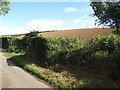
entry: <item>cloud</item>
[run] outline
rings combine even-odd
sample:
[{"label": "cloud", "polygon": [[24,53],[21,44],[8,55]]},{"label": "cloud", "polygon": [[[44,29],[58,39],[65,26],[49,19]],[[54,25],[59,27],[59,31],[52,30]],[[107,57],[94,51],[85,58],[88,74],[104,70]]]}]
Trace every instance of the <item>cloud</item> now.
[{"label": "cloud", "polygon": [[[57,19],[58,20],[54,19],[56,20],[51,19],[53,20],[46,19],[42,19],[32,20],[32,21],[27,23],[25,26],[18,28],[13,29],[5,27],[2,27],[1,25],[0,30],[0,35],[19,34],[25,33],[29,33],[29,32],[34,30],[39,31],[58,30],[65,30],[70,29],[85,28],[94,28],[98,26],[95,26],[95,19],[93,18],[87,18],[87,17],[82,19],[82,18],[79,17],[73,20],[64,22],[63,20]],[[99,27],[101,27],[100,25]]]},{"label": "cloud", "polygon": [[74,7],[68,7],[63,10],[67,13],[71,12],[78,11],[78,9]]},{"label": "cloud", "polygon": [[1,25],[0,30],[0,35],[9,35],[16,34],[29,33],[29,32],[34,30],[38,31],[42,31],[55,30],[62,30],[66,28],[63,26],[62,26],[64,23],[64,21],[59,19],[55,20],[41,19],[36,19],[38,20],[34,20],[32,21],[27,23],[25,26],[18,28],[10,29],[12,28],[2,27]]},{"label": "cloud", "polygon": [[59,19],[55,20],[41,19],[36,19],[38,20],[34,20],[30,22],[27,24],[26,25],[27,29],[32,30],[37,30],[42,31],[49,30],[53,30],[57,29],[62,25],[64,24],[64,21]]},{"label": "cloud", "polygon": [[11,29],[4,27],[0,27],[0,35],[8,35],[17,34],[28,33],[30,31],[25,29],[26,28],[21,28]]},{"label": "cloud", "polygon": [[78,19],[74,19],[73,21],[74,23],[78,23],[82,21],[81,20],[79,17]]}]

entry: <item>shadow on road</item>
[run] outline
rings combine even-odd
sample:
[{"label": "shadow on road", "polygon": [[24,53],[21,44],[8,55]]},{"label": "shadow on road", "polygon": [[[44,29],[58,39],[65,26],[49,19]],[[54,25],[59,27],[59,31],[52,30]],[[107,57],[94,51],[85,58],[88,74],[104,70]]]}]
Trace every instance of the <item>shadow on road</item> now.
[{"label": "shadow on road", "polygon": [[13,61],[10,61],[10,58],[6,60],[7,64],[10,66],[16,66]]},{"label": "shadow on road", "polygon": [[22,59],[26,57],[23,55],[19,55],[17,56],[13,56],[7,59],[6,62],[9,66],[12,66],[21,67],[25,65],[27,63],[26,60]]},{"label": "shadow on road", "polygon": [[[19,67],[19,65],[17,65],[14,63],[15,61],[22,62],[20,58],[20,57],[24,56],[22,55],[18,56],[13,56],[7,59],[6,62],[9,66],[15,66]],[[20,59],[20,60],[19,61],[19,59]]]}]

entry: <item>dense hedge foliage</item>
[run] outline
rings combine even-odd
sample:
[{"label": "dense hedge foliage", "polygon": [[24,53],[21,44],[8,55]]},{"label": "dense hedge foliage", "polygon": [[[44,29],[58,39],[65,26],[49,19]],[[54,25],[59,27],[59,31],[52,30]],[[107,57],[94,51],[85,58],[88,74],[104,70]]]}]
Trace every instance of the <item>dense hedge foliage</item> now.
[{"label": "dense hedge foliage", "polygon": [[0,49],[7,49],[9,46],[7,39],[8,38],[1,37],[0,40]]},{"label": "dense hedge foliage", "polygon": [[24,41],[24,45],[26,49],[28,48],[31,42],[32,38],[34,38],[38,36],[36,35],[40,32],[36,31],[31,31],[33,32],[28,33],[24,36],[25,37],[21,39]]},{"label": "dense hedge foliage", "polygon": [[[120,52],[120,36],[118,35],[111,35],[109,36],[99,36],[92,38],[91,43],[90,43],[92,48],[90,49],[97,51],[103,50],[101,51],[108,51],[109,53],[113,53]],[[97,50],[95,50],[95,49],[96,49]]]},{"label": "dense hedge foliage", "polygon": [[75,63],[79,65],[83,65],[88,71],[92,71],[92,73],[94,72],[96,74],[101,74],[99,73],[106,75],[107,75],[114,80],[120,80],[120,35],[111,35],[107,36],[97,36],[92,38],[92,40],[85,44],[83,48],[79,49],[79,50],[75,55],[68,59],[74,60],[76,56],[78,58],[74,61],[76,61]]},{"label": "dense hedge foliage", "polygon": [[8,51],[11,52],[19,53],[20,52],[24,52],[25,48],[24,41],[16,38],[14,37],[10,37],[12,38],[8,38],[9,46]]},{"label": "dense hedge foliage", "polygon": [[62,53],[65,52],[67,53],[63,55],[66,56],[63,58],[66,58],[73,54],[74,54],[76,53],[72,53],[77,50],[81,47],[81,44],[79,38],[66,38],[60,37],[56,38],[50,37],[36,37],[38,38],[33,38],[31,41],[31,43],[28,49],[28,53],[27,54],[31,56],[34,56],[32,57],[43,61],[40,62],[45,62],[49,64],[52,63],[50,64],[54,63],[63,62],[64,60],[62,62],[61,56],[62,58]]},{"label": "dense hedge foliage", "polygon": [[22,39],[21,40],[14,37],[8,38],[9,46],[8,51],[13,52],[26,52],[26,55],[27,59],[32,61],[38,64],[38,65],[43,64],[47,66],[54,65],[61,65],[59,64],[65,65],[69,65],[78,67],[79,66],[83,66],[86,70],[96,74],[103,73],[101,74],[107,75],[114,80],[120,80],[120,58],[119,60],[120,54],[120,35],[116,35],[102,36],[97,36],[92,38],[91,41],[85,43],[81,42],[80,42],[79,38],[70,38],[56,37],[58,38],[52,37],[47,37],[37,36],[37,33],[32,33],[28,34]]},{"label": "dense hedge foliage", "polygon": [[31,32],[27,34],[25,34],[24,38],[21,39],[17,38],[17,35],[13,35],[12,37],[12,35],[8,36],[4,36],[0,37],[4,40],[2,40],[2,45],[3,51],[13,52],[18,53],[22,52],[26,52],[28,47],[29,47],[30,41],[31,43],[32,38],[37,36],[38,31],[34,31],[32,32]]}]

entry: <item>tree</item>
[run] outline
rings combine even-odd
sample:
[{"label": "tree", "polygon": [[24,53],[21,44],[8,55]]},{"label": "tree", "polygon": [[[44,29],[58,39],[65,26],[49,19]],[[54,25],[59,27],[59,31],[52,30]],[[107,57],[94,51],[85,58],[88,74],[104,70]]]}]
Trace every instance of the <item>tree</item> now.
[{"label": "tree", "polygon": [[29,46],[30,42],[31,42],[32,38],[34,38],[38,36],[39,31],[36,31],[35,30],[31,31],[30,33],[28,33],[24,36],[23,41],[25,42],[25,46]]},{"label": "tree", "polygon": [[94,12],[94,14],[92,14],[98,18],[96,21],[96,24],[97,22],[99,26],[100,25],[111,27],[116,28],[117,32],[117,34],[118,34],[120,27],[120,1],[119,0],[115,1],[117,0],[99,0],[99,2],[94,2],[94,0],[91,0],[90,6],[91,6]]},{"label": "tree", "polygon": [[0,0],[0,15],[3,15],[7,14],[10,9],[9,7],[10,1],[8,0]]}]

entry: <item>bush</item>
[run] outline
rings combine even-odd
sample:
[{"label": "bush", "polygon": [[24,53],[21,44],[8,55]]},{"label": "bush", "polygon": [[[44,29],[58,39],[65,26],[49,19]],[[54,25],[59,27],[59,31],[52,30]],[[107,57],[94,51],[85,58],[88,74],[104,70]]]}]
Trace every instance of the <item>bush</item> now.
[{"label": "bush", "polygon": [[71,56],[69,55],[73,54],[73,52],[80,48],[81,44],[80,45],[80,40],[77,38],[66,38],[58,37],[60,38],[48,37],[36,37],[38,38],[33,38],[31,41],[31,46],[29,46],[28,51],[28,55],[33,56],[33,57],[38,59],[40,60],[44,60],[41,62],[46,62],[50,64],[55,63],[62,62],[61,55],[62,52],[66,52],[65,57],[65,58]]},{"label": "bush", "polygon": [[40,32],[38,31],[31,31],[31,32],[26,34],[22,40],[23,40],[26,47],[27,48],[28,48],[32,39],[33,38],[38,36],[36,35]]},{"label": "bush", "polygon": [[[102,74],[104,73],[108,75],[111,79],[116,80],[120,80],[120,58],[119,60],[120,54],[120,36],[118,35],[110,35],[108,36],[99,36],[93,37],[91,41],[88,43],[88,45],[89,43],[88,48],[86,48],[86,50],[84,50],[84,54],[86,54],[87,59],[86,57],[84,60],[86,66],[87,64],[88,69],[94,71],[98,73],[102,73]],[[88,53],[90,54],[87,55],[87,53]],[[88,52],[85,53],[85,52],[86,51]],[[81,54],[81,52],[78,53]],[[79,55],[78,56],[80,59]]]},{"label": "bush", "polygon": [[21,52],[25,52],[25,48],[26,48],[24,44],[24,41],[16,38],[17,37],[10,37],[6,40],[8,40],[9,47],[8,50],[9,52],[13,52],[17,53]]},{"label": "bush", "polygon": [[2,41],[2,45],[4,50],[3,51],[15,52],[16,53],[22,52],[26,52],[27,49],[32,39],[32,38],[37,36],[38,31],[33,31],[29,33],[24,36],[24,38],[20,39],[19,39],[15,36],[7,36],[1,39],[4,39]]},{"label": "bush", "polygon": [[8,49],[9,45],[7,39],[7,37],[1,37],[0,40],[0,49]]},{"label": "bush", "polygon": [[93,37],[91,41],[85,43],[81,43],[79,39],[80,38],[72,38],[54,37],[45,37],[41,36],[39,37],[38,38],[37,33],[32,33],[28,34],[22,39],[21,40],[14,37],[12,37],[8,38],[9,46],[8,51],[13,52],[26,52],[26,55],[27,59],[32,60],[32,62],[33,62],[39,65],[43,64],[45,66],[54,65],[55,67],[55,71],[61,71],[61,64],[66,65],[77,67],[81,66],[80,67],[89,72],[89,71],[95,74],[99,74],[99,73],[108,75],[111,79],[115,80],[119,80],[120,78],[120,58],[119,60],[120,54],[120,35],[115,35],[103,36],[99,36]]},{"label": "bush", "polygon": [[[44,62],[44,61],[46,57],[47,48],[46,44],[46,40],[43,38],[42,37],[40,38],[36,37],[38,38],[32,38],[32,39],[28,47],[26,54],[27,54],[27,58],[30,59],[31,60],[32,59],[36,59],[42,61],[40,62]],[[31,58],[29,58],[29,57],[30,57]]]},{"label": "bush", "polygon": [[120,50],[120,36],[118,35],[112,35],[108,36],[99,36],[93,37],[90,43],[91,45],[91,49],[95,51],[104,50],[104,51],[108,51],[109,53],[113,53],[115,50],[115,52],[119,52]]}]

